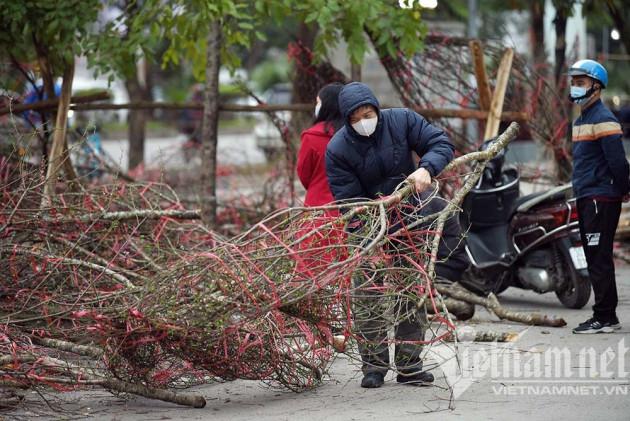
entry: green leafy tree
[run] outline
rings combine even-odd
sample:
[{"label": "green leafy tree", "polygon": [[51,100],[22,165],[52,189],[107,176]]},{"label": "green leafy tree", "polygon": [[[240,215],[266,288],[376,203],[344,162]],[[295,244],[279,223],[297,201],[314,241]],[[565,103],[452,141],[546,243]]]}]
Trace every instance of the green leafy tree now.
[{"label": "green leafy tree", "polygon": [[[123,80],[131,103],[153,101],[152,88],[152,69],[160,58],[155,58],[155,52],[161,41],[158,34],[151,33],[145,29],[147,25],[158,20],[163,7],[156,7],[145,0],[103,0],[103,12],[92,28],[91,35],[85,43],[85,51],[89,67],[93,69],[95,77],[100,73],[108,74],[111,82],[116,75]],[[129,109],[129,127],[128,131],[129,143],[128,167],[132,169],[144,161],[145,128],[149,114],[146,109]]]},{"label": "green leafy tree", "polygon": [[88,25],[95,20],[101,6],[98,0],[69,0],[62,2],[51,0],[26,0],[19,2],[7,0],[1,0],[0,5],[0,24],[3,29],[0,33],[0,51],[15,62],[37,62],[43,81],[44,90],[48,98],[55,98],[54,79],[59,76],[63,78],[59,106],[57,112],[52,114],[56,129],[54,133],[48,159],[47,177],[44,192],[44,197],[50,197],[54,192],[54,187],[62,166],[69,180],[76,179],[70,160],[66,140],[67,112],[69,108],[74,70],[74,56],[82,52],[82,45],[89,36]]},{"label": "green leafy tree", "polygon": [[[155,36],[164,35],[170,42],[170,47],[163,56],[163,63],[177,63],[184,57],[190,60],[194,76],[206,82],[206,98],[202,136],[202,186],[204,199],[203,220],[210,226],[214,224],[216,188],[214,177],[216,170],[216,120],[218,113],[218,85],[214,81],[221,63],[232,69],[240,65],[239,48],[249,49],[255,39],[265,40],[264,34],[260,29],[270,18],[278,24],[290,18],[316,29],[317,34],[313,42],[314,52],[321,58],[343,38],[347,43],[349,57],[352,63],[360,64],[368,50],[370,40],[364,35],[367,29],[372,35],[372,42],[382,55],[396,56],[400,51],[409,56],[423,47],[420,35],[426,30],[421,21],[419,8],[401,9],[397,1],[345,2],[326,0],[294,1],[290,0],[242,1],[223,0],[210,2],[198,0],[184,0],[165,4],[160,0],[147,1],[146,7],[162,8],[163,12],[150,25],[150,32]],[[313,35],[302,32],[301,38]],[[221,50],[217,54],[213,49]]]},{"label": "green leafy tree", "polygon": [[218,76],[222,63],[232,70],[240,66],[241,60],[237,48],[250,48],[253,39],[264,39],[263,33],[255,28],[260,26],[260,15],[251,13],[251,1],[216,0],[212,1],[196,0],[183,0],[165,4],[160,0],[149,0],[146,7],[161,8],[163,12],[149,26],[152,36],[165,36],[171,44],[162,57],[163,65],[170,63],[178,64],[183,57],[190,60],[194,77],[205,82],[205,95],[201,139],[201,157],[202,221],[209,227],[216,227],[216,160],[218,133],[219,95]]},{"label": "green leafy tree", "polygon": [[[411,8],[401,8],[398,1],[387,0],[363,1],[310,0],[305,1],[255,1],[255,9],[263,16],[268,16],[278,23],[292,16],[299,22],[312,26],[316,25],[319,30],[314,41],[314,51],[319,58],[325,57],[330,49],[336,47],[342,38],[348,45],[347,52],[352,64],[361,64],[372,42],[380,53],[395,57],[401,52],[408,56],[422,49],[424,45],[420,36],[426,33],[426,26],[421,19],[421,9],[417,2],[411,2]],[[372,40],[366,37],[366,31],[370,32]]]}]

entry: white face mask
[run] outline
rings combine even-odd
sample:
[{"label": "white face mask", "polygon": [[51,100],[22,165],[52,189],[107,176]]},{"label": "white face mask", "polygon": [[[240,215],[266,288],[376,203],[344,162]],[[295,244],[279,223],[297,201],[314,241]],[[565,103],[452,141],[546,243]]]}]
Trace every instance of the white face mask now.
[{"label": "white face mask", "polygon": [[570,87],[570,91],[569,98],[571,101],[576,103],[580,105],[584,105],[592,98],[594,90],[594,85],[592,85],[588,90],[584,87],[572,86]]},{"label": "white face mask", "polygon": [[363,119],[351,125],[357,133],[363,136],[369,136],[374,133],[378,121],[378,117],[370,119]]},{"label": "white face mask", "polygon": [[321,108],[321,104],[317,104],[315,108],[314,114],[317,119],[318,116]]}]

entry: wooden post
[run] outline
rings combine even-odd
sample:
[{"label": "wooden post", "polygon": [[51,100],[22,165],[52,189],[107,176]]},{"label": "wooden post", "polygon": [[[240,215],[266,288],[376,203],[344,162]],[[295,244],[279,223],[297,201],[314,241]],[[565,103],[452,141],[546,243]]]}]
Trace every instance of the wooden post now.
[{"label": "wooden post", "polygon": [[491,93],[486,71],[483,54],[483,43],[479,40],[469,41],[469,47],[471,54],[479,95],[481,110],[489,110],[491,105]]},{"label": "wooden post", "polygon": [[487,121],[484,139],[489,139],[496,136],[498,133],[506,90],[514,54],[513,48],[507,48],[504,54],[498,70],[497,81],[491,104]]}]

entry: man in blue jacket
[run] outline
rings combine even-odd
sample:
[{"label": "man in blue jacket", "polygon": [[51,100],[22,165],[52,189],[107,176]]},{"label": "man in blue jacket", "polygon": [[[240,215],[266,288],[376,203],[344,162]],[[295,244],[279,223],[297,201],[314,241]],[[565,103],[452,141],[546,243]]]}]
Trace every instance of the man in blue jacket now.
[{"label": "man in blue jacket", "polygon": [[630,171],[622,141],[622,131],[619,122],[603,104],[600,98],[602,89],[606,88],[608,77],[605,68],[600,64],[592,60],[580,60],[571,67],[568,73],[571,77],[571,88],[569,99],[581,106],[581,114],[575,121],[572,129],[573,159],[572,183],[577,203],[579,225],[589,274],[595,297],[593,308],[593,316],[572,330],[575,334],[612,333],[621,327],[616,314],[617,294],[613,256],[613,241],[620,215],[622,201],[628,201],[630,197]]},{"label": "man in blue jacket", "polygon": [[[423,117],[409,109],[380,110],[379,103],[370,88],[365,84],[354,82],[344,86],[339,95],[339,106],[346,123],[333,137],[327,147],[325,161],[329,185],[335,201],[364,198],[373,199],[391,194],[400,183],[406,180],[413,182],[418,193],[425,191],[431,184],[432,177],[440,173],[454,156],[454,147],[444,132],[429,124]],[[388,369],[389,359],[386,341],[387,323],[386,318],[374,311],[374,304],[378,302],[378,288],[371,279],[355,279],[355,286],[359,287],[354,305],[355,326],[360,337],[359,346],[363,364],[362,369],[364,376],[360,386],[367,388],[381,387]],[[423,314],[407,302],[395,323],[396,337],[396,364],[398,371],[397,381],[401,383],[428,383],[433,381],[433,374],[422,371],[421,348],[420,343],[423,339]],[[419,165],[415,161],[413,151],[420,157]]]}]

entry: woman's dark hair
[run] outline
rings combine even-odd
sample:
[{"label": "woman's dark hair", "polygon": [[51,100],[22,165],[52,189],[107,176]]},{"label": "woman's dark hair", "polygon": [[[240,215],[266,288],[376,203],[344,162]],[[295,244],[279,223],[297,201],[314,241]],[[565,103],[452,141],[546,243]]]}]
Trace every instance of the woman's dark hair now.
[{"label": "woman's dark hair", "polygon": [[345,123],[345,122],[339,108],[338,98],[340,90],[344,85],[340,83],[336,82],[325,86],[319,91],[318,95],[321,101],[321,107],[318,114],[313,123],[314,124],[324,121],[324,130],[328,131],[331,124],[336,133]]}]

